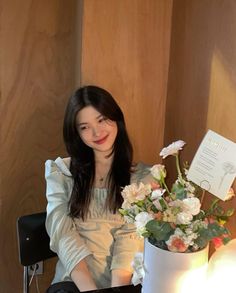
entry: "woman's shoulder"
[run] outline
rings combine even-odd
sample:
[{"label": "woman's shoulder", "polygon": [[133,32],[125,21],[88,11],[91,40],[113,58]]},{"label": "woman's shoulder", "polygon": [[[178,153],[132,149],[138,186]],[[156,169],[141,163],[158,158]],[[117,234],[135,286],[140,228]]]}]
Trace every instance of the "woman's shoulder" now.
[{"label": "woman's shoulder", "polygon": [[149,165],[143,162],[137,162],[133,167],[131,178],[131,183],[137,183],[141,182],[146,183],[150,182],[152,178],[150,171],[151,165]]},{"label": "woman's shoulder", "polygon": [[52,160],[50,159],[45,162],[45,173],[46,177],[47,175],[52,173],[56,171],[59,172],[60,172],[67,176],[72,176],[72,175],[70,171],[70,167],[71,159],[70,157],[64,158],[59,157],[55,160]]}]

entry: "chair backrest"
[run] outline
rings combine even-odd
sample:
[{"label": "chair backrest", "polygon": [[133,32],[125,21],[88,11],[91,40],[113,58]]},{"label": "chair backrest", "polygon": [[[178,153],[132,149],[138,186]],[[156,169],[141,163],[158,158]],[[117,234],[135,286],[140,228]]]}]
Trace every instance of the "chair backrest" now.
[{"label": "chair backrest", "polygon": [[45,227],[46,212],[41,212],[43,213],[39,213],[28,215],[22,216],[17,219],[17,229],[18,243],[19,255],[20,263],[24,266],[29,266],[34,264],[40,261],[56,256],[56,254],[50,250],[49,244],[50,240]]}]

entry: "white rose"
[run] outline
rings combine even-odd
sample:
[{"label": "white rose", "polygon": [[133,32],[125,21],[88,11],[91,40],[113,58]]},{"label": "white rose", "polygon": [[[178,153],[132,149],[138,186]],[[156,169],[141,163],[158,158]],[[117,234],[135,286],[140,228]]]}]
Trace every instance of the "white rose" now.
[{"label": "white rose", "polygon": [[166,173],[165,166],[160,164],[156,164],[155,166],[154,164],[150,170],[153,177],[158,180],[161,180],[161,178],[165,178],[166,177]]},{"label": "white rose", "polygon": [[140,212],[137,216],[136,214],[135,220],[135,224],[138,230],[139,229],[143,229],[148,222],[153,219],[153,216],[146,212]]},{"label": "white rose", "polygon": [[165,192],[167,190],[163,189],[159,188],[160,189],[154,189],[156,190],[152,191],[151,195],[151,199],[153,200],[158,199],[160,199]]},{"label": "white rose", "polygon": [[200,211],[201,204],[199,199],[195,197],[189,197],[191,198],[187,198],[183,200],[184,207],[183,207],[185,212],[186,211],[192,214],[193,215],[197,215]]},{"label": "white rose", "polygon": [[161,150],[160,155],[161,157],[162,155],[163,159],[170,155],[174,155],[178,154],[178,151],[181,150],[182,150],[183,146],[187,143],[183,142],[185,141],[180,140],[173,142],[173,143],[166,147]]},{"label": "white rose", "polygon": [[179,224],[183,224],[185,225],[190,224],[193,218],[192,214],[188,212],[179,212],[181,213],[177,214],[176,219],[176,223]]}]

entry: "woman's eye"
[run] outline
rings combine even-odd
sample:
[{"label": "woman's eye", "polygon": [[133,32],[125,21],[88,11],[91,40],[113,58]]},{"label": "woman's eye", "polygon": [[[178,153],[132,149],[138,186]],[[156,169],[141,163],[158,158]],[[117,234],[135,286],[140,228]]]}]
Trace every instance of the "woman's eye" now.
[{"label": "woman's eye", "polygon": [[89,129],[89,127],[87,126],[80,126],[79,131],[83,131]]}]

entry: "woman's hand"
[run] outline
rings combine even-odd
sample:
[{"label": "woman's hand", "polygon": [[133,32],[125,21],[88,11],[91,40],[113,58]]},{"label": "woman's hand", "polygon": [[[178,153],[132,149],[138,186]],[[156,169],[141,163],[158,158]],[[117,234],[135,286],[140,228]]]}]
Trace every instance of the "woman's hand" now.
[{"label": "woman's hand", "polygon": [[112,287],[123,286],[131,284],[131,281],[132,273],[128,271],[124,270],[115,269],[113,270],[112,271],[112,283],[111,285]]},{"label": "woman's hand", "polygon": [[84,259],[78,263],[74,268],[71,273],[71,277],[73,281],[81,292],[86,291],[92,290],[96,290],[97,288],[95,283],[89,270],[85,259]]}]

